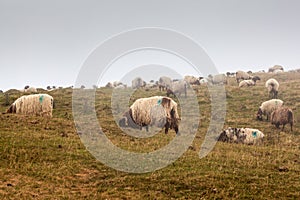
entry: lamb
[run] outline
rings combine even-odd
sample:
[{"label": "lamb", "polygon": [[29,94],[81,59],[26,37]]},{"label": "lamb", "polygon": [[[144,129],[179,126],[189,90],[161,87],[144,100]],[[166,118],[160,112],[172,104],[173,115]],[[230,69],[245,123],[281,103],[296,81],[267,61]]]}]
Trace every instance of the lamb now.
[{"label": "lamb", "polygon": [[251,77],[247,72],[241,71],[237,71],[236,74],[236,80],[238,84],[241,80],[247,80],[251,79]]},{"label": "lamb", "polygon": [[270,118],[271,124],[273,124],[277,127],[275,128],[279,128],[280,125],[282,125],[282,131],[283,131],[286,124],[290,124],[291,128],[291,131],[293,131],[292,129],[294,121],[294,118],[292,110],[286,107],[281,107],[271,113],[271,117]]},{"label": "lamb", "polygon": [[258,110],[257,115],[257,119],[259,120],[263,120],[262,116],[265,115],[267,116],[267,122],[270,118],[270,116],[273,111],[277,109],[283,105],[283,101],[279,99],[272,99],[267,101],[266,101],[262,103]]},{"label": "lamb", "polygon": [[269,79],[268,79],[265,84],[265,86],[268,90],[269,94],[269,97],[273,98],[277,98],[278,94],[279,84],[277,80],[273,78]]},{"label": "lamb", "polygon": [[260,130],[251,128],[233,128],[229,127],[229,128],[222,131],[218,139],[218,141],[234,143],[238,143],[251,145],[256,144],[261,141],[264,137],[264,135]]},{"label": "lamb", "polygon": [[31,95],[26,95],[22,96],[16,100],[15,101],[9,108],[6,113],[13,113],[29,115],[44,116],[51,118],[52,116],[53,105],[54,101],[53,102],[53,97],[47,94],[33,94]]},{"label": "lamb", "polygon": [[176,134],[179,134],[179,130],[178,125],[180,120],[177,109],[177,103],[169,97],[161,96],[152,96],[154,97],[142,98],[138,99],[131,105],[129,110],[124,113],[123,117],[119,121],[119,127],[126,127],[137,128],[141,129],[144,125],[148,131],[148,125],[152,126],[154,125],[158,127],[165,127],[165,133],[167,134],[169,128],[175,130]]},{"label": "lamb", "polygon": [[161,76],[163,77],[160,77],[158,83],[159,89],[160,91],[165,90],[166,90],[171,87],[172,83],[172,82],[171,78],[165,76]]},{"label": "lamb", "polygon": [[186,98],[187,96],[187,85],[185,81],[184,80],[180,80],[180,81],[173,82],[170,88],[168,89],[167,90],[167,95],[169,98],[170,94],[173,94],[175,97],[176,93],[178,96],[181,96],[181,93],[184,93]]}]

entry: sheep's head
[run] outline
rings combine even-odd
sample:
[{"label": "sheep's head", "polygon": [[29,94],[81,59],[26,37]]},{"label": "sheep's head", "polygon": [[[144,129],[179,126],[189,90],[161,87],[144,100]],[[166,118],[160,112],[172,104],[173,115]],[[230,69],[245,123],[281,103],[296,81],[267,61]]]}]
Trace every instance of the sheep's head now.
[{"label": "sheep's head", "polygon": [[167,90],[167,94],[168,98],[171,94],[175,95],[174,94],[172,90],[168,88]]},{"label": "sheep's head", "polygon": [[130,108],[129,111],[126,111],[123,116],[119,121],[119,126],[122,127],[128,127],[135,128],[139,129],[141,127],[137,125],[132,118],[132,112]]},{"label": "sheep's head", "polygon": [[263,113],[261,109],[262,108],[259,108],[257,114],[256,118],[257,116],[257,120],[263,121],[262,120],[264,119],[262,117]]},{"label": "sheep's head", "polygon": [[261,77],[256,76],[255,76],[251,79],[255,82],[262,79],[259,78]]}]

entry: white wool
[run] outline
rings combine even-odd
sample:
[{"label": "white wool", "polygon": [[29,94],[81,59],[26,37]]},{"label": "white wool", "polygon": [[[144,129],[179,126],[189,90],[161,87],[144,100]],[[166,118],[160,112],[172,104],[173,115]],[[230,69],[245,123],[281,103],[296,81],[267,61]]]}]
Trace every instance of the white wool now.
[{"label": "white wool", "polygon": [[30,87],[26,89],[25,88],[24,92],[32,93],[36,93],[37,91],[38,90],[34,87]]},{"label": "white wool", "polygon": [[[269,93],[274,87],[275,92],[276,90],[277,92],[279,88],[279,84],[277,80],[273,78],[269,79],[266,81],[265,86],[268,90]],[[272,85],[273,83],[273,87]]]},{"label": "white wool", "polygon": [[275,110],[283,105],[283,101],[279,99],[273,99],[263,102],[259,108],[262,110],[263,114],[264,114],[270,117],[270,114]]},{"label": "white wool", "polygon": [[241,136],[243,136],[246,138],[243,141],[244,144],[255,144],[263,138],[264,138],[264,135],[260,130],[251,128],[241,128]]},{"label": "white wool", "polygon": [[236,74],[236,79],[239,84],[240,79],[241,80],[246,80],[251,78],[251,77],[247,72],[241,71],[237,71]]},{"label": "white wool", "polygon": [[252,80],[244,80],[239,83],[239,87],[250,86],[254,86],[255,84],[256,83]]},{"label": "white wool", "polygon": [[199,79],[199,78],[193,76],[187,75],[185,77],[184,75],[184,80],[191,85],[199,85],[200,84]]},{"label": "white wool", "polygon": [[151,116],[151,110],[153,114],[153,107],[158,106],[159,106],[163,107],[160,105],[163,98],[167,98],[170,99],[170,105],[163,108],[164,112],[157,112],[162,114],[163,116],[159,117],[162,118],[171,118],[170,113],[170,112],[173,108],[175,112],[175,118],[179,119],[179,116],[177,110],[177,103],[170,98],[161,96],[153,96],[153,97],[137,99],[131,106],[133,120],[134,120],[136,124],[141,125],[146,124],[144,125],[149,125],[153,122],[151,122],[151,117],[154,117],[153,115]]},{"label": "white wool", "polygon": [[162,88],[163,90],[171,87],[172,81],[173,80],[169,77],[163,76],[159,78],[158,85],[161,91]]},{"label": "white wool", "polygon": [[19,98],[13,103],[16,107],[16,113],[19,114],[32,115],[43,116],[52,117],[53,103],[53,97],[47,94],[35,94],[31,95],[26,95],[22,96]]}]

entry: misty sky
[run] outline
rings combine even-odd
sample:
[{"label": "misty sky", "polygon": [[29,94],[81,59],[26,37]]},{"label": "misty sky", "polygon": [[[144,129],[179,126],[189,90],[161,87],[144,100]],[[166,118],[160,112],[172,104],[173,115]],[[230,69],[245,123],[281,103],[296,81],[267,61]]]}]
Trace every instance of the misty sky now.
[{"label": "misty sky", "polygon": [[[300,0],[209,0],[205,1],[197,0],[184,1],[166,0],[118,0],[97,1],[55,0],[48,1],[34,0],[0,0],[0,63],[1,69],[0,90],[6,90],[12,88],[20,89],[27,85],[44,88],[48,85],[67,86],[73,85],[81,67],[92,51],[104,41],[114,35],[127,30],[143,27],[159,27],[175,30],[190,37],[203,47],[220,72],[235,71],[240,69],[256,71],[265,70],[276,64],[282,65],[286,70],[300,68],[299,56],[300,52]],[[141,55],[132,55],[118,61],[119,65],[115,64],[114,69],[108,70],[102,81],[121,79],[118,67],[123,66],[136,66],[136,59],[139,58],[138,65],[146,65],[150,64],[148,52],[142,52]],[[193,73],[186,64],[167,55],[160,55],[153,58],[153,63],[171,65],[181,75]]]}]

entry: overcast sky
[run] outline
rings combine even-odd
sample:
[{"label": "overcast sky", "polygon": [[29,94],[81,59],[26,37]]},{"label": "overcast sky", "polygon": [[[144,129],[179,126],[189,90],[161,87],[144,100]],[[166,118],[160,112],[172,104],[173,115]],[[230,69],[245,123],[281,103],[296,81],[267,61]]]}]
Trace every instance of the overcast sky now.
[{"label": "overcast sky", "polygon": [[[49,1],[35,0],[0,0],[0,62],[1,70],[0,89],[5,90],[12,88],[20,89],[27,85],[42,87],[49,85],[64,86],[74,85],[77,76],[82,65],[92,51],[104,41],[114,35],[127,30],[143,27],[160,27],[175,30],[190,37],[203,47],[220,72],[235,71],[240,69],[256,71],[265,70],[276,64],[281,64],[286,70],[300,68],[299,56],[300,52],[300,0],[209,0],[205,1],[197,0],[184,1],[166,0],[119,0],[95,1],[83,0],[79,1],[73,0],[53,0]],[[113,70],[106,72],[104,81],[120,79]],[[185,64],[178,64],[176,71],[180,73],[191,73],[193,72],[183,68]],[[149,61],[143,63],[143,56],[138,56],[141,60],[140,65],[148,65]],[[130,56],[123,61],[130,65]],[[174,58],[165,56],[165,60]],[[132,56],[132,63],[137,56]],[[154,58],[153,62],[157,63]]]}]

